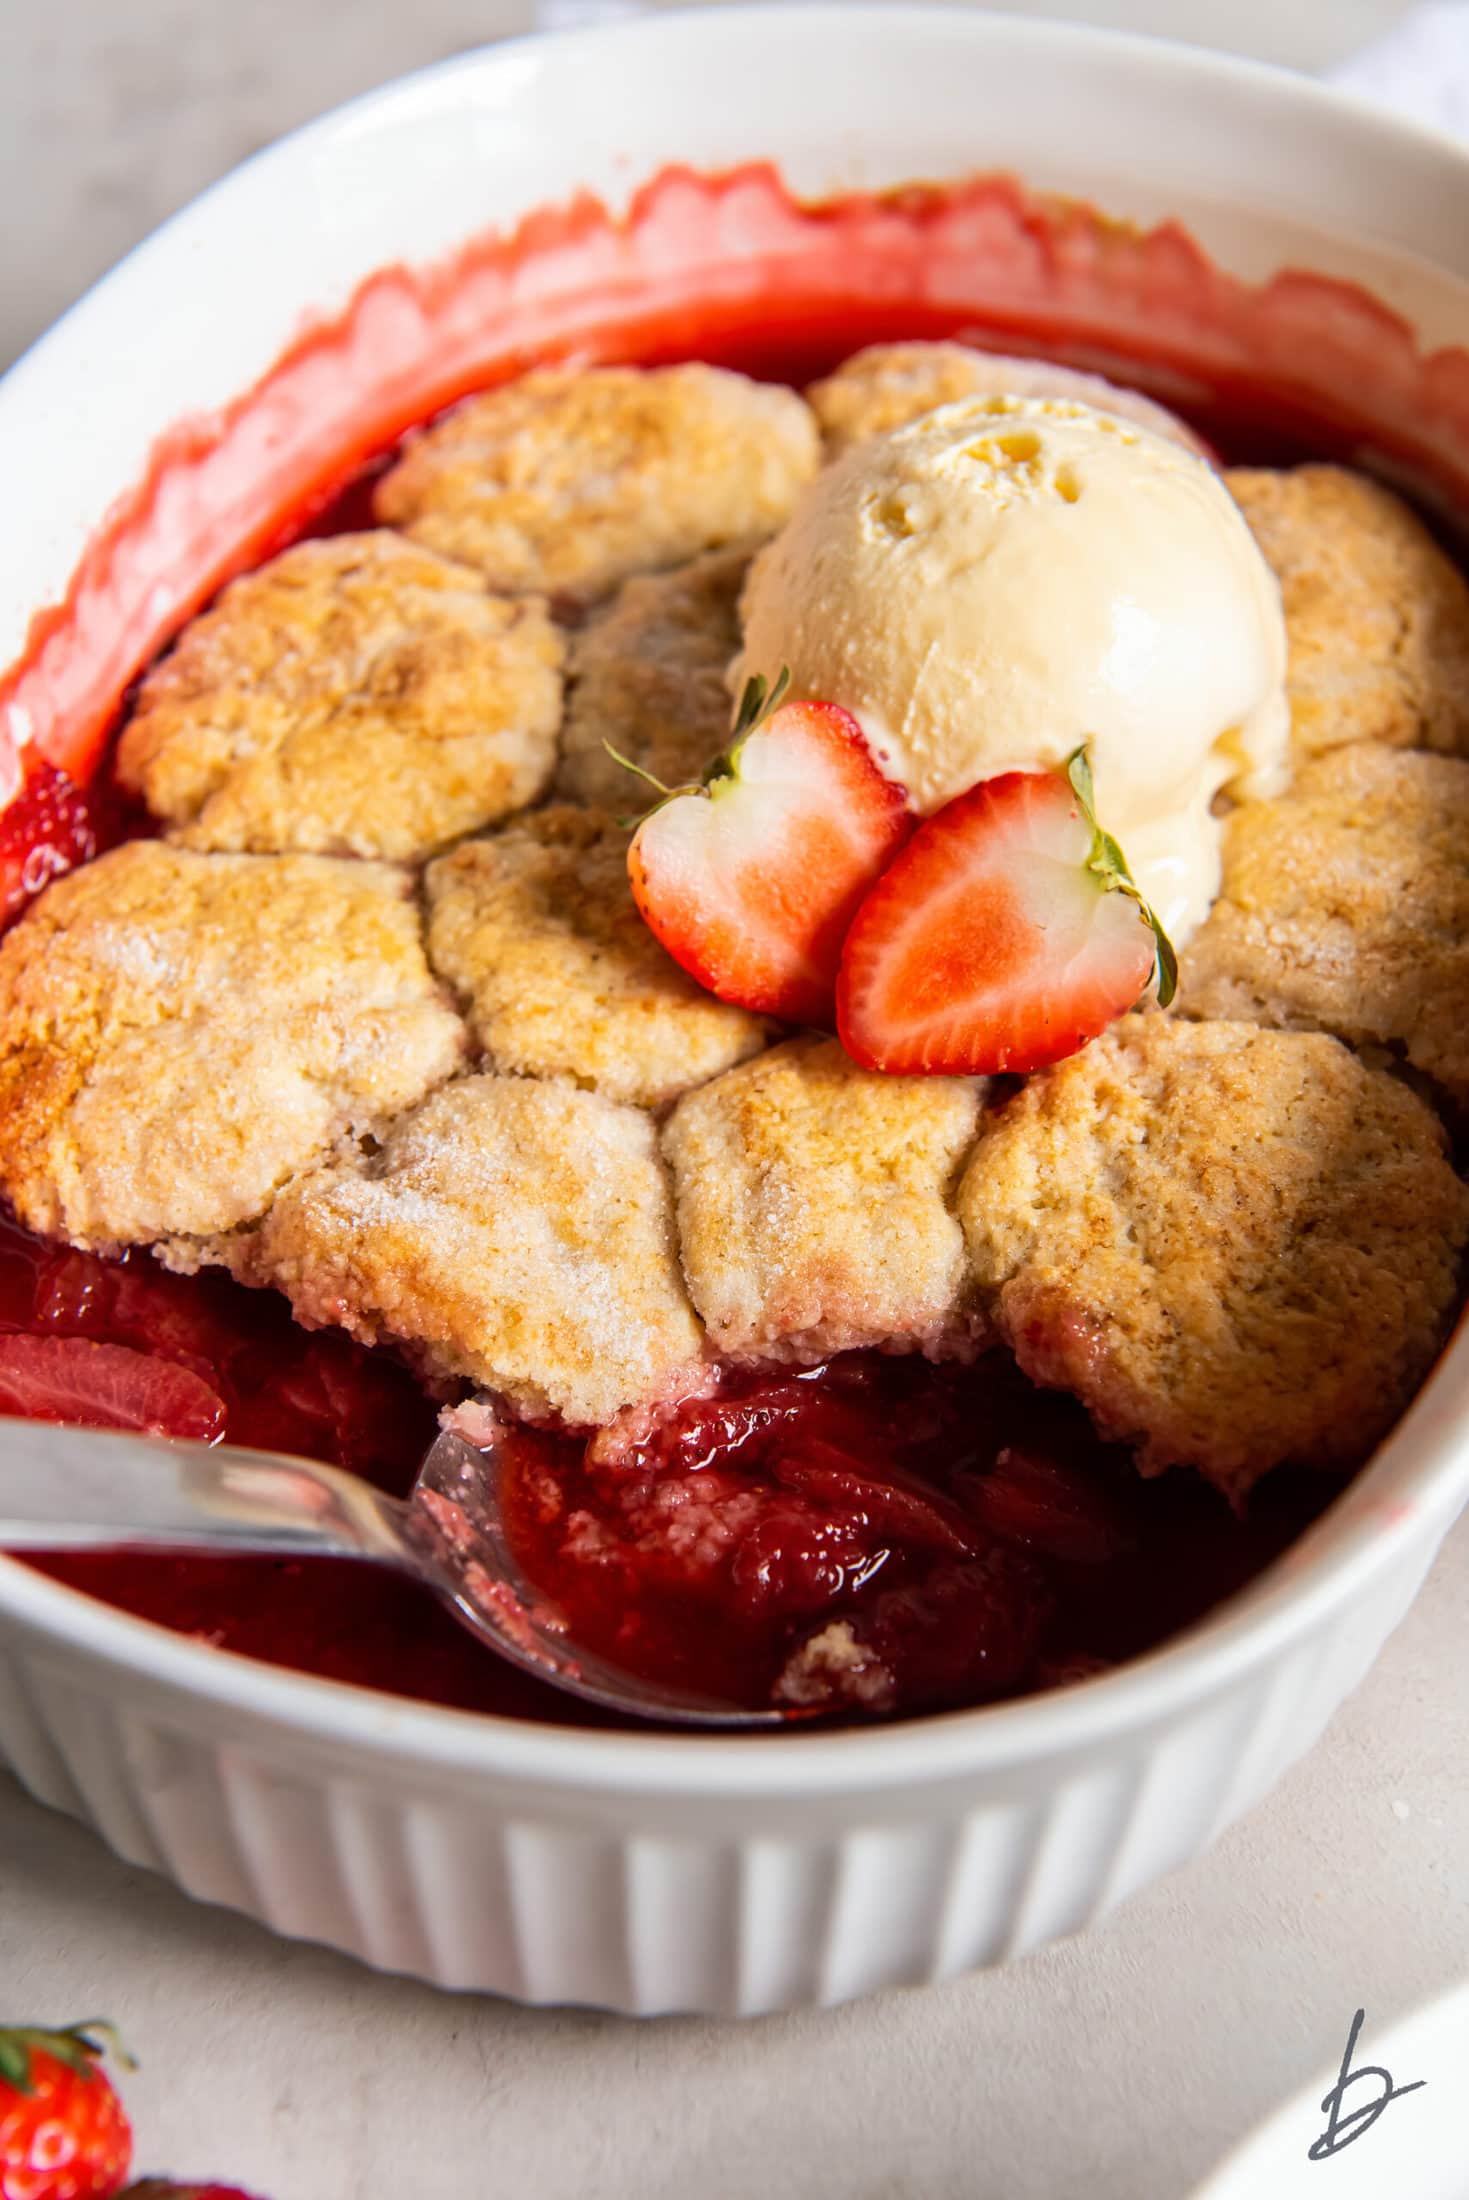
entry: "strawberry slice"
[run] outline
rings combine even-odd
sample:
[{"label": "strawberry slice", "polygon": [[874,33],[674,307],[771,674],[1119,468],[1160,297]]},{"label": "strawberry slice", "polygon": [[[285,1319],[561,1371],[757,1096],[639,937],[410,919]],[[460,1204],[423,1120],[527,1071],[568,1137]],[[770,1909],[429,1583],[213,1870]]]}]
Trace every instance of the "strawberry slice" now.
[{"label": "strawberry slice", "polygon": [[0,1337],[0,1412],[30,1419],[140,1432],[211,1443],[224,1433],[225,1403],[204,1379],[186,1368],[123,1345],[86,1340],[16,1334]]},{"label": "strawberry slice", "polygon": [[1166,937],[1132,879],[1119,846],[1097,824],[1086,752],[1078,749],[1063,772],[1011,772],[978,784],[926,820],[860,904],[843,949],[837,995],[838,1029],[845,1049],[861,1066],[890,1072],[964,1074],[1032,1071],[1076,1052],[1139,999],[1156,969],[1159,1001],[1166,1005],[1176,985],[1176,961]]},{"label": "strawberry slice", "polygon": [[990,1472],[963,1478],[962,1497],[978,1521],[998,1540],[1076,1564],[1103,1564],[1132,1547],[1134,1538],[1110,1490],[1073,1467],[1037,1452],[1008,1446],[1000,1451]]},{"label": "strawberry slice", "polygon": [[967,1557],[977,1555],[984,1545],[960,1509],[938,1491],[926,1489],[890,1462],[867,1474],[848,1454],[818,1438],[807,1438],[801,1451],[784,1454],[774,1462],[773,1473],[779,1483],[835,1511],[859,1517],[871,1527],[898,1540]]},{"label": "strawberry slice", "polygon": [[87,799],[64,772],[36,757],[30,758],[21,790],[0,816],[0,929],[12,922],[49,881],[89,860],[97,851],[97,837]]},{"label": "strawberry slice", "polygon": [[675,960],[713,993],[729,1002],[794,1023],[833,1026],[835,983],[842,944],[858,902],[913,829],[904,792],[880,773],[855,718],[830,702],[782,702],[790,677],[785,668],[770,692],[758,675],[747,684],[729,749],[709,767],[700,785],[674,791],[641,821],[628,854],[633,895],[647,925]]}]

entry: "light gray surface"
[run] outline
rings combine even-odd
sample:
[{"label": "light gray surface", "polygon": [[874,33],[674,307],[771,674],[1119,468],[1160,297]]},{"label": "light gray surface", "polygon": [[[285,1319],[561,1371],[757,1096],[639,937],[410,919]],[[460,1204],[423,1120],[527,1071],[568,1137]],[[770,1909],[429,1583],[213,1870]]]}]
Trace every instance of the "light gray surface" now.
[{"label": "light gray surface", "polygon": [[[681,2019],[642,2023],[436,1995],[193,1906],[160,1882],[113,1863],[89,1836],[0,1786],[0,1994],[17,2016],[113,2015],[144,2060],[126,2091],[147,2167],[231,2175],[276,2200],[468,2200],[523,2193],[541,2200],[1180,2200],[1226,2146],[1341,2053],[1354,2009],[1367,2007],[1363,2061],[1377,2026],[1469,1974],[1469,1790],[1463,1771],[1469,1692],[1462,1628],[1469,1591],[1469,1522],[1464,1523],[1367,1684],[1273,1798],[1189,1870],[1141,1895],[1099,1931],[1002,1972],[822,2014],[733,2025]],[[1393,2193],[1394,2111],[1366,2138]],[[1329,2168],[1301,2162],[1301,2200],[1329,2195]]]},{"label": "light gray surface", "polygon": [[[1279,1793],[1205,1859],[1088,1938],[999,1974],[821,2016],[730,2027],[680,2020],[643,2025],[440,1997],[192,1906],[159,1882],[114,1864],[90,1837],[0,1786],[0,2014],[62,2019],[104,2009],[121,2021],[145,2063],[128,2085],[143,2167],[236,2177],[276,2200],[465,2200],[526,2189],[540,2200],[838,2200],[1178,2200],[1227,2143],[1339,2051],[1356,2006],[1377,2023],[1469,1973],[1469,1679],[1461,1619],[1469,1599],[1469,1523],[1368,1683]],[[0,359],[27,341],[96,273],[184,197],[281,129],[381,78],[522,24],[529,8],[502,0],[0,0]],[[1071,12],[1315,67],[1346,53],[1401,12],[1390,0],[1096,0]],[[1392,2117],[1364,2142],[1381,2152],[1384,2191],[1392,2190]],[[1331,2173],[1300,2165],[1307,2200]]]}]

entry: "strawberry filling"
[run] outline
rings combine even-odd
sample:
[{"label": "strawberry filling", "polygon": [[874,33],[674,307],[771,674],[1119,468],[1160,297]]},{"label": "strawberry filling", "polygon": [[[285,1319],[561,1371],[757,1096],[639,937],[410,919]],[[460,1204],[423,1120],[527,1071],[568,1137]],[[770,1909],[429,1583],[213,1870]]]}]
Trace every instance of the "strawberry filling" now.
[{"label": "strawberry filling", "polygon": [[[506,1506],[519,1559],[588,1643],[636,1668],[745,1703],[793,1693],[811,1642],[840,1625],[859,1648],[819,1708],[900,1711],[982,1701],[1106,1668],[1195,1620],[1284,1547],[1336,1492],[1333,1476],[1277,1474],[1242,1521],[1191,1476],[1141,1483],[1124,1454],[1101,1447],[1070,1400],[1037,1391],[999,1354],[964,1369],[859,1353],[815,1371],[736,1371],[637,1441],[524,1428],[511,1439]],[[405,1491],[434,1429],[434,1409],[395,1360],[329,1331],[303,1332],[273,1294],[245,1291],[219,1275],[172,1276],[137,1254],[118,1262],[48,1246],[0,1221],[0,1411],[271,1447],[344,1464],[390,1490]],[[38,1559],[40,1570],[195,1638],[284,1665],[455,1707],[582,1724],[596,1716],[485,1655],[427,1596],[383,1573],[338,1563],[88,1553]]]},{"label": "strawberry filling", "polygon": [[[1337,1493],[1338,1477],[1279,1471],[1239,1519],[1194,1476],[1140,1482],[1127,1456],[1099,1444],[1079,1406],[1041,1391],[998,1352],[967,1368],[857,1353],[813,1371],[742,1369],[636,1442],[549,1429],[517,1429],[508,1456],[507,1508],[520,1561],[590,1645],[638,1670],[736,1701],[887,1714],[985,1702],[1101,1672],[1194,1622],[1276,1556]],[[848,942],[843,1033],[855,1053],[859,1018],[919,1054],[954,1006],[1009,1013],[1015,1050],[1040,1045],[1032,1020],[1038,887],[945,841],[935,817],[919,831],[846,743],[808,717],[801,767],[810,798],[774,885],[731,864],[725,930],[715,896],[677,898],[685,879],[709,884],[696,850],[665,844],[663,936],[689,968],[774,1014],[830,1021],[840,947]],[[397,1361],[331,1332],[299,1330],[282,1301],[214,1275],[175,1277],[139,1254],[114,1262],[44,1244],[0,1219],[0,1411],[249,1444],[328,1459],[395,1491],[406,1490],[435,1426],[435,1409]],[[198,1640],[292,1668],[449,1706],[573,1724],[605,1722],[486,1655],[423,1592],[364,1567],[311,1562],[86,1553],[36,1561],[41,1571]],[[0,921],[9,921],[49,879],[142,825],[103,785],[82,795],[53,767],[37,765],[0,824]],[[1086,949],[1101,925],[1105,981],[1092,1000],[1052,988],[1052,1021],[1107,1020],[1143,989],[1154,950],[1133,903],[1081,884],[1080,915],[1054,903]],[[746,328],[700,354],[803,381],[893,326],[874,307],[845,305],[789,358]],[[933,862],[935,887],[964,893],[916,920],[894,907],[859,991],[849,933],[903,865]],[[358,480],[311,522],[318,534],[366,524],[368,503]],[[1210,423],[1233,458],[1287,456],[1256,412],[1243,440]],[[1084,841],[1067,825],[1068,894],[1075,900]],[[701,331],[680,321],[662,349],[698,353]],[[921,333],[948,336],[966,316],[936,314]],[[1035,1359],[1060,1358],[1059,1340],[1036,1339]],[[749,846],[767,847],[758,813]]]},{"label": "strawberry filling", "polygon": [[580,1437],[519,1430],[509,1440],[502,1482],[512,1540],[527,1572],[563,1611],[576,1637],[623,1667],[733,1702],[859,1713],[932,1710],[1033,1690],[1064,1670],[1102,1671],[1198,1616],[1286,1541],[1326,1495],[1313,1477],[1276,1476],[1247,1524],[1193,1477],[1143,1484],[1124,1448],[1102,1446],[1073,1401],[1037,1392],[1001,1354],[964,1368],[856,1352],[809,1371],[726,1370],[712,1394],[684,1402],[649,1435]]},{"label": "strawberry filling", "polygon": [[32,755],[19,791],[0,817],[0,929],[14,921],[50,881],[85,862],[98,852],[99,837],[92,804],[63,771]]}]

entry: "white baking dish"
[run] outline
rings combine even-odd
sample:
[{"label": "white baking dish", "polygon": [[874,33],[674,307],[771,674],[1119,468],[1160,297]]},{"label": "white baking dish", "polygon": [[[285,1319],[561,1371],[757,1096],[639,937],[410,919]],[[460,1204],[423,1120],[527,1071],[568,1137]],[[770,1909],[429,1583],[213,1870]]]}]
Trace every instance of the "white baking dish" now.
[{"label": "white baking dish", "polygon": [[[89,1820],[124,1857],[168,1873],[192,1894],[443,1985],[634,2010],[762,2011],[828,2001],[994,1962],[1087,1924],[1131,1890],[1192,1856],[1309,1746],[1401,1616],[1469,1489],[1469,1343],[1462,1334],[1417,1405],[1349,1495],[1267,1578],[1193,1634],[1113,1675],[1029,1702],[869,1731],[737,1740],[573,1732],[422,1707],[214,1654],[0,1560],[0,1749],[36,1796]],[[19,654],[32,613],[63,594],[88,540],[172,422],[226,405],[266,370],[311,314],[333,313],[377,266],[421,262],[586,184],[615,206],[670,161],[707,169],[762,157],[805,194],[1002,167],[1145,222],[1176,214],[1226,270],[1256,284],[1287,262],[1370,285],[1433,347],[1469,325],[1469,158],[1289,77],[1147,42],[948,9],[790,5],[676,17],[477,54],[357,103],[258,158],[170,225],[93,293],[0,386],[0,666]],[[91,615],[137,634],[174,616],[169,577],[121,563],[98,583]],[[1469,472],[1453,373],[1439,412],[1416,384],[1390,399],[1445,477]],[[731,200],[718,245],[736,272],[748,244]],[[12,728],[25,735],[35,699],[11,693]],[[177,546],[199,519],[181,508],[168,521]],[[679,274],[676,224],[659,265]],[[382,359],[403,336],[382,325]]]}]

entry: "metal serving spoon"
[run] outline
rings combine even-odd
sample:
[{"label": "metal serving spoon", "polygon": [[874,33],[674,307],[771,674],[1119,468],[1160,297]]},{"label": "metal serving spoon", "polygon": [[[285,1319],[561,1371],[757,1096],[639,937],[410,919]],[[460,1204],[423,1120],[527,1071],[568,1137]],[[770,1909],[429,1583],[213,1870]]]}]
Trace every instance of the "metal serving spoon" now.
[{"label": "metal serving spoon", "polygon": [[431,1589],[478,1640],[535,1678],[616,1713],[712,1728],[772,1727],[791,1716],[778,1710],[743,1709],[657,1685],[617,1669],[569,1640],[561,1615],[524,1579],[508,1547],[498,1500],[496,1458],[448,1430],[435,1437],[407,1499],[392,1498],[349,1472],[290,1455],[0,1418],[0,1550],[163,1548],[200,1553],[362,1558],[405,1574]]}]

